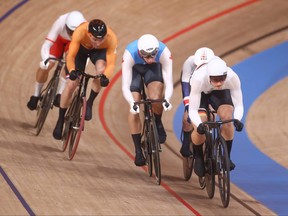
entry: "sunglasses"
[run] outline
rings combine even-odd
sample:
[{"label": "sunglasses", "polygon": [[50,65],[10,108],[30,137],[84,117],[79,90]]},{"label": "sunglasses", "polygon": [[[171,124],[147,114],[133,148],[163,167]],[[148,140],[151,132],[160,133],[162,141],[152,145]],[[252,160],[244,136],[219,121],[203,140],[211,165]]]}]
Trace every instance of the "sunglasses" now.
[{"label": "sunglasses", "polygon": [[224,82],[226,79],[227,75],[224,75],[220,76],[210,76],[210,81],[215,83],[220,82]]},{"label": "sunglasses", "polygon": [[66,24],[66,30],[68,34],[68,35],[72,36],[72,35],[74,31],[71,30],[71,28],[70,30]]},{"label": "sunglasses", "polygon": [[153,52],[149,53],[143,50],[141,50],[139,51],[141,56],[144,58],[153,58],[157,55],[158,51],[158,49],[155,49]]}]

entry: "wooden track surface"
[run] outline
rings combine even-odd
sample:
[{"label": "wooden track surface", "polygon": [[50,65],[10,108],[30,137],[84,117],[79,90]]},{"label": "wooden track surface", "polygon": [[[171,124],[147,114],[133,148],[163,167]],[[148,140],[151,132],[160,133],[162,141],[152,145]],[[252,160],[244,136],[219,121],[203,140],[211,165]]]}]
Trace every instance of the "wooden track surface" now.
[{"label": "wooden track surface", "polygon": [[[115,79],[109,90],[101,92],[95,103],[92,121],[86,122],[79,148],[73,161],[67,160],[67,155],[59,150],[60,142],[53,139],[52,134],[58,113],[57,108],[51,111],[40,135],[36,138],[34,126],[36,113],[28,110],[26,104],[34,89],[35,73],[40,60],[40,48],[46,35],[57,16],[74,9],[82,11],[87,19],[101,18],[116,32],[119,42],[117,63],[115,73],[115,78],[121,69],[121,58],[127,44],[145,33],[155,34],[160,40],[165,40],[174,57],[174,83],[178,82],[183,61],[200,46],[209,46],[219,56],[233,49],[287,25],[288,0],[268,1],[251,1],[207,0],[203,1],[189,0],[172,0],[168,1],[140,0],[88,0],[82,1],[74,0],[58,1],[48,0],[44,1],[30,0],[0,23],[0,83],[0,96],[2,104],[0,108],[0,166],[11,181],[10,185],[0,175],[0,215],[27,215],[29,207],[37,215],[206,215],[276,215],[272,211],[233,185],[230,206],[224,210],[217,190],[214,199],[209,199],[204,191],[199,188],[195,173],[188,182],[184,180],[182,170],[182,160],[179,152],[180,144],[173,132],[172,122],[174,113],[181,101],[181,90],[179,85],[175,86],[172,103],[176,109],[165,113],[162,117],[169,137],[161,155],[163,185],[158,186],[153,178],[149,178],[143,169],[135,166],[133,162],[134,150],[127,123],[128,106],[122,95],[121,86],[121,77]],[[282,132],[287,126],[287,114],[283,125],[277,125],[277,111],[271,114],[268,110],[275,109],[275,104],[280,103],[279,108],[287,106],[287,94],[278,95],[277,92],[287,92],[287,78],[268,90],[253,105],[246,122],[250,137],[262,151],[287,168],[287,146],[280,146],[287,141],[287,133],[278,134],[276,128],[280,127]],[[283,31],[229,54],[224,58],[231,66],[254,54],[287,40],[287,31]],[[0,5],[1,16],[21,1],[11,0],[7,1],[1,0]],[[264,135],[262,131],[254,129],[268,122],[273,125]],[[204,20],[206,22],[178,36],[174,34]],[[22,196],[17,198],[11,188],[12,183]],[[211,17],[224,11],[224,15],[208,21]],[[236,10],[241,3],[248,4]],[[265,144],[278,143],[277,147]],[[101,102],[106,103],[100,108]],[[229,13],[231,8],[236,9]]]}]

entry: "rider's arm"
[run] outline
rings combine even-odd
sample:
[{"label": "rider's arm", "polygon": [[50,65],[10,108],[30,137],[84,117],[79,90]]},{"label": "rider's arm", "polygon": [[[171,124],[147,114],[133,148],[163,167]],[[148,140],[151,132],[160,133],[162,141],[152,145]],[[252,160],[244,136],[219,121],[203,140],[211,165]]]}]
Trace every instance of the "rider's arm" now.
[{"label": "rider's arm", "polygon": [[81,28],[77,28],[74,32],[72,38],[72,39],[69,46],[69,50],[66,58],[66,62],[67,68],[70,74],[71,71],[76,69],[75,63],[75,59],[80,47],[81,41],[85,36],[85,29]]},{"label": "rider's arm", "polygon": [[194,63],[194,56],[191,56],[187,58],[183,65],[181,75],[181,79],[182,95],[184,106],[188,106],[189,104],[190,85],[189,81],[192,74],[196,67],[196,66]]},{"label": "rider's arm", "polygon": [[197,128],[199,124],[202,123],[201,119],[198,113],[198,110],[200,106],[201,94],[202,90],[201,89],[201,83],[203,83],[199,80],[193,79],[190,80],[191,89],[189,97],[189,116],[193,124],[197,126]]},{"label": "rider's arm", "polygon": [[108,47],[106,51],[106,67],[104,73],[109,79],[112,77],[116,62],[116,55],[117,51],[116,51],[118,43],[117,37],[116,36],[112,30],[108,29],[109,39],[108,37],[109,42],[107,43],[109,43]]},{"label": "rider's arm", "polygon": [[51,46],[53,45],[61,31],[61,27],[62,28],[64,24],[65,26],[65,21],[61,15],[53,24],[47,36],[46,37],[44,42],[41,48],[41,56],[42,60],[47,60],[45,59],[49,58],[50,50]]},{"label": "rider's arm", "polygon": [[162,53],[160,58],[160,62],[162,65],[162,70],[163,80],[165,85],[165,89],[164,98],[169,101],[172,96],[173,92],[173,85],[172,66],[172,58],[170,50],[166,47],[165,47]]},{"label": "rider's arm", "polygon": [[130,90],[130,86],[132,81],[132,67],[133,67],[135,63],[129,51],[126,49],[124,52],[122,62],[122,90],[124,97],[130,105],[131,104],[135,101],[134,100],[132,94]]},{"label": "rider's arm", "polygon": [[242,118],[244,113],[243,99],[241,87],[241,83],[239,78],[237,74],[234,71],[234,75],[230,80],[230,84],[231,86],[230,91],[232,100],[234,107],[234,118],[239,120],[240,122]]}]

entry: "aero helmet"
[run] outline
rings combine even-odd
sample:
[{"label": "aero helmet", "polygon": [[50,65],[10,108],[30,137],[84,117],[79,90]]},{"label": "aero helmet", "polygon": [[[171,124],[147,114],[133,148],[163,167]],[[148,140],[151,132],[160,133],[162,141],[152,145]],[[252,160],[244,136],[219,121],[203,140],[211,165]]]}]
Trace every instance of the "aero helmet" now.
[{"label": "aero helmet", "polygon": [[137,46],[138,46],[139,53],[140,53],[142,57],[149,57],[147,56],[155,57],[158,51],[159,47],[159,43],[158,39],[154,36],[150,34],[146,34],[144,35],[143,35],[139,38]]},{"label": "aero helmet", "polygon": [[67,26],[69,30],[74,31],[81,23],[86,22],[86,21],[82,13],[78,11],[73,11],[69,13],[66,19],[66,26]]},{"label": "aero helmet", "polygon": [[211,49],[206,47],[202,47],[202,48],[197,49],[194,55],[194,61],[197,66],[200,66],[202,64],[207,63],[212,59],[215,57],[214,53]]},{"label": "aero helmet", "polygon": [[210,61],[208,62],[207,67],[207,71],[209,76],[226,76],[227,74],[227,66],[225,62],[221,58],[217,57],[215,58],[214,58]]},{"label": "aero helmet", "polygon": [[100,39],[104,38],[104,37],[107,33],[107,29],[106,25],[103,21],[98,19],[95,19],[91,21],[90,20],[88,28],[88,32],[90,32],[95,38]]}]

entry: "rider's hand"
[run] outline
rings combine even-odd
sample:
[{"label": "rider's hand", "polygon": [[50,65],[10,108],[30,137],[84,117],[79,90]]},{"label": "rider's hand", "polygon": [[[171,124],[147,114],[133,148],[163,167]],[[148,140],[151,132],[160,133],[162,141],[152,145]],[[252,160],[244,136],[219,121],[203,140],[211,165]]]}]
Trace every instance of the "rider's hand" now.
[{"label": "rider's hand", "polygon": [[102,78],[101,76],[100,79],[100,84],[103,88],[104,87],[108,86],[109,82],[109,79],[103,74]]},{"label": "rider's hand", "polygon": [[45,65],[45,61],[47,60],[44,60],[40,62],[39,65],[41,69],[46,70],[48,69],[49,65],[49,60]]},{"label": "rider's hand", "polygon": [[170,111],[172,109],[172,105],[167,99],[165,103],[164,101],[162,104],[165,111]]},{"label": "rider's hand", "polygon": [[236,131],[240,131],[238,132],[242,131],[242,130],[244,126],[244,124],[240,121],[236,119],[234,122],[234,125],[236,129]]},{"label": "rider's hand", "polygon": [[80,73],[78,70],[72,70],[69,75],[69,79],[74,81],[75,80],[79,77]]},{"label": "rider's hand", "polygon": [[135,115],[136,113],[137,115],[140,111],[140,109],[139,105],[135,105],[134,102],[130,104],[130,112]]},{"label": "rider's hand", "polygon": [[197,128],[197,132],[200,134],[205,134],[205,125],[202,123],[200,123]]}]

